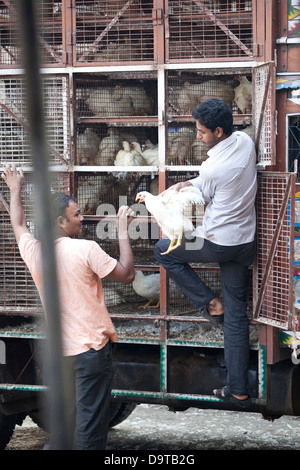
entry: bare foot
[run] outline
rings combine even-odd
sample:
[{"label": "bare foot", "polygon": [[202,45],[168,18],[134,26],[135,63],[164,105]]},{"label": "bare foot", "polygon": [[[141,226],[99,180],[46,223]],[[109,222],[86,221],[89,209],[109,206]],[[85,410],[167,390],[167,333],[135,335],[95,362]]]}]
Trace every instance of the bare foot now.
[{"label": "bare foot", "polygon": [[224,314],[224,308],[222,303],[217,297],[211,301],[207,304],[207,308],[211,316],[220,315]]},{"label": "bare foot", "polygon": [[249,396],[247,395],[231,395],[234,397],[239,400],[245,400],[249,398]]},{"label": "bare foot", "polygon": [[[232,394],[233,397],[239,400],[245,400],[249,398],[249,396],[247,395],[236,395]],[[225,399],[226,396],[224,392],[224,390],[222,390],[221,393],[222,397],[224,397]],[[213,393],[215,396],[218,390],[216,389],[215,390],[214,388]]]}]

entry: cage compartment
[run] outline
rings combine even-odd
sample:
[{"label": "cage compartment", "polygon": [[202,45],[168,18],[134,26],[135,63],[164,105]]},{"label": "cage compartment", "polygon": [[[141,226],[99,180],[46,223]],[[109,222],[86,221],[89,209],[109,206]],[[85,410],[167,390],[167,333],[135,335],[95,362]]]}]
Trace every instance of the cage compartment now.
[{"label": "cage compartment", "polygon": [[168,53],[166,61],[197,62],[212,60],[230,60],[239,58],[245,60],[253,58],[253,24],[252,1],[236,0],[238,1],[220,0],[211,1],[205,0],[167,0],[169,35],[166,46]]},{"label": "cage compartment", "polygon": [[157,178],[151,174],[143,174],[136,172],[132,172],[115,171],[117,172],[100,173],[92,172],[76,173],[75,177],[76,181],[76,188],[75,195],[77,199],[83,215],[94,215],[103,216],[106,210],[109,216],[115,216],[120,206],[125,205],[131,206],[140,212],[140,215],[148,215],[144,204],[136,204],[135,199],[137,193],[143,190],[152,191],[156,191],[157,187]]},{"label": "cage compartment", "polygon": [[100,2],[96,2],[88,0],[75,1],[76,15],[76,39],[74,47],[74,65],[105,64],[117,64],[153,62],[154,56],[154,39],[152,13],[153,5],[153,0],[108,0]]},{"label": "cage compartment", "polygon": [[[3,76],[0,81],[0,165],[2,166],[7,163],[13,163],[25,165],[31,165],[31,157],[32,151],[29,137],[30,129],[28,122],[25,78],[21,77],[5,77]],[[70,123],[69,96],[69,85],[67,77],[61,76],[46,76],[42,78],[43,96],[43,105],[45,120],[46,144],[49,156],[49,165],[69,164],[70,160],[70,134],[69,129]]]},{"label": "cage compartment", "polygon": [[[130,317],[134,318],[138,315],[151,315],[158,316],[160,313],[159,305],[160,287],[160,276],[158,267],[150,266],[152,267],[146,266],[136,268],[136,277],[134,282],[129,284],[124,284],[108,280],[110,279],[102,279],[103,288],[106,305],[109,311],[116,314],[121,314],[125,319]],[[149,299],[149,288],[151,291],[151,299]],[[148,300],[153,300],[148,304]],[[144,280],[148,278],[148,282]]]},{"label": "cage compartment", "polygon": [[[133,166],[158,165],[158,142],[157,127],[116,127],[99,124],[81,124],[77,126],[76,145],[76,161],[79,166]],[[127,141],[128,150],[128,154],[123,153],[125,144],[122,143]],[[139,155],[142,154],[142,159]]]},{"label": "cage compartment", "polygon": [[[35,10],[38,29],[38,41],[40,48],[40,59],[43,66],[63,66],[63,53],[65,48],[63,39],[64,35],[62,19],[62,14],[63,2],[55,0],[41,0],[35,3]],[[4,68],[16,66],[22,66],[23,56],[17,7],[14,6],[14,2],[10,2],[0,1],[0,27],[1,31],[0,35],[1,39],[0,46],[0,67]]]},{"label": "cage compartment", "polygon": [[252,80],[251,71],[247,70],[241,70],[211,70],[208,75],[207,71],[177,73],[169,72],[167,84],[168,102],[168,107],[167,111],[169,119],[182,116],[190,116],[197,105],[209,99],[215,98],[223,100],[232,110],[236,114],[251,114],[252,110]]},{"label": "cage compartment", "polygon": [[196,138],[196,129],[194,124],[177,125],[179,123],[173,123],[168,127],[167,136],[167,165],[199,165],[207,158],[205,146]]},{"label": "cage compartment", "polygon": [[81,76],[76,79],[76,91],[77,117],[95,117],[102,118],[136,116],[150,116],[157,115],[157,85],[155,80],[142,79],[138,80],[121,78],[117,79],[103,76],[99,77],[89,76],[85,78]]},{"label": "cage compartment", "polygon": [[127,205],[133,209],[137,217],[131,223],[129,229],[129,234],[135,258],[135,264],[154,264],[153,245],[159,238],[159,230],[155,221],[150,218],[144,204],[139,204],[134,201],[137,193],[142,190],[157,191],[157,179],[152,177],[152,175],[124,172],[96,174],[78,173],[76,177],[77,196],[78,202],[82,212],[85,216],[85,223],[80,237],[97,241],[107,253],[114,257],[118,256],[118,244],[116,228],[116,217],[120,206]]},{"label": "cage compartment", "polygon": [[[34,309],[36,310],[41,308],[40,300],[35,286],[29,271],[21,257],[16,243],[11,224],[9,214],[0,201],[0,219],[1,223],[0,240],[0,306],[2,311],[12,310],[20,312]],[[36,214],[33,175],[26,172],[24,187],[22,191],[22,198],[26,219],[28,229],[38,238],[39,234]],[[60,191],[70,193],[70,178],[68,174],[60,173],[51,173],[51,192]],[[9,190],[3,180],[0,184],[1,191],[6,200],[9,202]]]},{"label": "cage compartment", "polygon": [[1,1],[0,6],[0,21],[1,31],[0,35],[1,39],[0,48],[0,67],[4,67],[18,65],[21,63],[22,55],[20,44],[20,32],[18,27],[17,18],[17,14],[14,8],[8,6],[6,2]]}]

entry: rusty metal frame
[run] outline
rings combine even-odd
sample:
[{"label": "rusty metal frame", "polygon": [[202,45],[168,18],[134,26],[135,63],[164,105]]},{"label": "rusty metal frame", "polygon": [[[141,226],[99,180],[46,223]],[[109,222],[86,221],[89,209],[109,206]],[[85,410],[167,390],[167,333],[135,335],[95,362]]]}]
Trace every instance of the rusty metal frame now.
[{"label": "rusty metal frame", "polygon": [[[253,116],[253,128],[254,140],[258,158],[258,163],[264,166],[276,164],[276,117],[274,113],[276,100],[275,89],[275,66],[274,62],[269,62],[267,63],[261,64],[253,68],[253,90],[252,109],[256,111]],[[263,96],[258,90],[258,83],[259,78],[265,81],[265,86],[263,90]],[[264,138],[268,137],[270,139],[269,152],[267,152],[264,143],[261,142],[262,137]],[[264,135],[262,135],[263,123],[267,121],[268,118],[270,128],[265,130]]]},{"label": "rusty metal frame", "polygon": [[[259,182],[259,195],[263,198],[263,193],[260,187],[264,185],[268,189],[268,179],[271,183],[276,179],[281,178],[283,182],[286,181],[285,191],[281,201],[279,210],[270,207],[270,212],[274,210],[277,215],[277,220],[274,228],[269,223],[268,227],[272,232],[272,236],[270,241],[266,242],[268,253],[260,253],[259,227],[258,229],[257,241],[258,253],[253,269],[253,318],[259,322],[287,329],[291,326],[293,307],[293,288],[290,286],[293,281],[294,236],[294,219],[295,193],[296,173],[266,172],[259,172],[258,176]],[[272,273],[272,268],[275,269],[273,263],[275,256],[277,256],[278,264],[277,270],[281,270],[277,274],[287,285],[286,293],[281,293],[281,299],[275,313],[267,298],[267,285],[270,280]],[[284,222],[286,225],[288,219],[288,224],[286,228],[289,232],[288,236],[290,240],[285,240],[288,258],[285,263],[280,263],[280,256],[276,253]],[[266,256],[266,265],[260,264],[265,254]],[[259,210],[263,207],[257,207],[258,217],[263,217]],[[265,301],[266,316],[262,311],[262,306]],[[264,216],[268,221],[268,214],[264,212]],[[272,214],[273,218],[276,214]]]}]

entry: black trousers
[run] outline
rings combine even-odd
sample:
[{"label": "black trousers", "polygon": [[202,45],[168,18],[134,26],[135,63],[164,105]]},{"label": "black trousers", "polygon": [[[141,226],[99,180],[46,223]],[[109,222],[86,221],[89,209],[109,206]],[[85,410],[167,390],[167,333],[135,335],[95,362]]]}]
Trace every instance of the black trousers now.
[{"label": "black trousers", "polygon": [[224,351],[225,363],[228,374],[228,383],[233,394],[240,395],[248,394],[249,341],[249,326],[248,322],[246,296],[247,289],[248,267],[252,264],[255,254],[255,242],[234,246],[224,246],[216,244],[198,237],[191,239],[183,238],[181,246],[165,255],[160,254],[166,251],[170,241],[166,239],[160,240],[155,247],[155,256],[157,260],[166,270],[171,278],[173,278],[190,300],[195,309],[201,309],[210,301],[217,296],[200,278],[188,263],[218,263],[220,267],[224,305]]},{"label": "black trousers", "polygon": [[110,413],[110,398],[112,386],[113,373],[112,356],[112,347],[109,341],[104,348],[97,351],[93,349],[78,355],[63,357],[63,370],[66,375],[69,386],[68,395],[66,399],[67,407],[67,423],[71,444],[71,448],[75,450],[101,450],[105,449],[109,425]]}]

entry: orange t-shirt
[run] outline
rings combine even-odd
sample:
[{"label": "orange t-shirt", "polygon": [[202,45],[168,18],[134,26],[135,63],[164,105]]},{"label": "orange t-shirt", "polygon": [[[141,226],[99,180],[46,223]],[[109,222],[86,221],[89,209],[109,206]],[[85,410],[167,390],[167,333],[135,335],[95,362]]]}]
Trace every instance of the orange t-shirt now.
[{"label": "orange t-shirt", "polygon": [[[67,356],[80,354],[92,348],[99,350],[110,340],[114,342],[118,340],[116,332],[106,307],[102,285],[101,278],[106,277],[116,266],[117,260],[111,257],[94,241],[72,239],[68,237],[62,237],[55,240],[55,246],[57,270],[57,275],[60,303],[63,350],[63,354]],[[43,291],[42,268],[40,251],[41,247],[40,243],[32,234],[26,233],[20,237],[19,246],[21,255],[29,269],[43,303]]]}]

